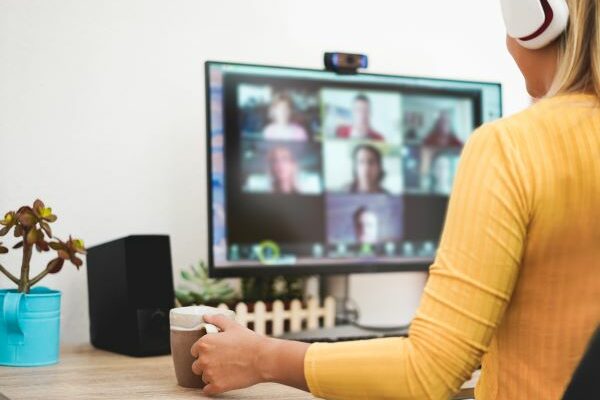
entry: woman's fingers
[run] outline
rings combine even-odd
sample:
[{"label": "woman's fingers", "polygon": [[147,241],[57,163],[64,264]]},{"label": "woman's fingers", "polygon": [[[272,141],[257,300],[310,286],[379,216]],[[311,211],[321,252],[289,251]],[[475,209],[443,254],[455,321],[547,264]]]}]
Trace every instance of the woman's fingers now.
[{"label": "woman's fingers", "polygon": [[232,328],[238,324],[236,322],[223,315],[218,314],[216,315],[207,315],[203,316],[204,322],[214,325],[224,332]]},{"label": "woman's fingers", "polygon": [[203,374],[204,368],[205,366],[198,360],[196,360],[192,365],[192,372],[197,375],[200,376]]},{"label": "woman's fingers", "polygon": [[207,385],[211,383],[211,380],[208,374],[204,372],[203,372],[201,376],[202,381]]},{"label": "woman's fingers", "polygon": [[222,393],[226,391],[227,390],[217,384],[213,383],[209,383],[211,384],[206,385],[202,390],[204,394],[209,395],[213,395]]},{"label": "woman's fingers", "polygon": [[206,337],[201,337],[203,338],[198,339],[192,346],[190,350],[191,354],[194,358],[197,358],[201,353],[207,351],[209,346],[204,338]]}]

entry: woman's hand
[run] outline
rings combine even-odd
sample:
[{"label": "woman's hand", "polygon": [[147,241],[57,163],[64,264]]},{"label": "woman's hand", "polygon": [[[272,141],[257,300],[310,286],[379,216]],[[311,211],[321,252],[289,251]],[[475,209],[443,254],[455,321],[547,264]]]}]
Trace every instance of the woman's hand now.
[{"label": "woman's hand", "polygon": [[192,367],[193,372],[201,377],[206,384],[203,390],[205,394],[210,395],[247,387],[258,383],[271,381],[295,387],[304,390],[308,390],[304,374],[304,357],[309,345],[304,343],[275,339],[259,335],[222,315],[204,316],[205,322],[217,326],[222,332],[214,334],[206,334],[195,343],[191,349],[192,355],[197,358]]},{"label": "woman's hand", "polygon": [[267,346],[268,338],[257,334],[222,315],[204,316],[204,321],[218,327],[222,332],[214,334],[206,334],[195,343],[191,349],[192,355],[197,358],[192,367],[193,372],[201,377],[206,384],[203,391],[209,395],[246,387],[266,381],[266,377],[262,376],[259,359]]}]

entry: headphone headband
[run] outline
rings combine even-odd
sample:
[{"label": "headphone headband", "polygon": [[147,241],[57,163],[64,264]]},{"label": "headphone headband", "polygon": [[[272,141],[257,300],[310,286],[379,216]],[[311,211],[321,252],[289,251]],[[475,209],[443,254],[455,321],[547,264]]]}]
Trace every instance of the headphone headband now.
[{"label": "headphone headband", "polygon": [[537,49],[545,47],[552,42],[566,30],[569,19],[569,10],[566,0],[501,0],[501,4],[508,35],[518,41],[521,46],[531,49]]}]

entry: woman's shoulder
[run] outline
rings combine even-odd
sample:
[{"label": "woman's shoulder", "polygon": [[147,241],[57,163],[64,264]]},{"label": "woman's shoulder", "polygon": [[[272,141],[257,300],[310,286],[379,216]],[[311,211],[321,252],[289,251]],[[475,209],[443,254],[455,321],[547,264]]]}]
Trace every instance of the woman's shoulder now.
[{"label": "woman's shoulder", "polygon": [[559,127],[564,127],[572,117],[579,114],[600,113],[600,102],[598,98],[592,95],[577,93],[571,94],[563,94],[550,97],[535,101],[532,105],[521,111],[488,124],[488,130],[496,130],[506,134],[521,135],[543,135],[543,132],[552,131]]},{"label": "woman's shoulder", "polygon": [[581,121],[585,119],[595,119],[600,121],[600,101],[594,95],[576,94],[564,94],[539,100],[524,110],[514,114],[483,125],[477,131],[480,136],[495,136],[497,140],[508,146],[519,149],[541,150],[545,147],[572,134],[581,134],[580,130]]}]

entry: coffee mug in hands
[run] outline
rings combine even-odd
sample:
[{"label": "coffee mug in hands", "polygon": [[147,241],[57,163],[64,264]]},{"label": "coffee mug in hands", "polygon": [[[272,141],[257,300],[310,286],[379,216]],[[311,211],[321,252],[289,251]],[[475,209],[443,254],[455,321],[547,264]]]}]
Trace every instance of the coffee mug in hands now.
[{"label": "coffee mug in hands", "polygon": [[191,306],[187,307],[175,308],[170,310],[170,339],[171,349],[177,381],[180,386],[191,388],[203,388],[205,385],[200,376],[195,375],[192,370],[192,365],[196,359],[191,354],[191,347],[196,341],[206,334],[210,334],[219,332],[218,328],[213,325],[205,323],[203,317],[206,315],[223,315],[235,321],[235,313],[230,310],[221,310],[216,308],[205,306]]}]

